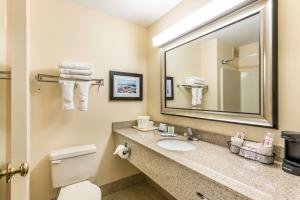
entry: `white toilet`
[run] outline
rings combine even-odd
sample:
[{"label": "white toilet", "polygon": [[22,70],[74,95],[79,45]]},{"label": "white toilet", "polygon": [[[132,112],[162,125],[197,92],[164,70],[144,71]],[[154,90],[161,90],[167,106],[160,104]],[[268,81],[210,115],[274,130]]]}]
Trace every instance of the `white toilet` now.
[{"label": "white toilet", "polygon": [[83,146],[78,146],[56,150],[50,153],[51,166],[52,178],[52,184],[54,188],[61,188],[59,193],[58,200],[101,200],[101,191],[99,187],[93,184],[88,180],[95,174],[96,170],[96,145],[85,145]]}]

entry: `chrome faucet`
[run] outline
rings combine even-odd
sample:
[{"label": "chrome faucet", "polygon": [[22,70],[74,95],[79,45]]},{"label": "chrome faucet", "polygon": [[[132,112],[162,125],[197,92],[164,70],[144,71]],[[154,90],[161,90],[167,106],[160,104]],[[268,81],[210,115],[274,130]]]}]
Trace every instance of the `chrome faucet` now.
[{"label": "chrome faucet", "polygon": [[199,139],[193,136],[193,133],[191,128],[187,127],[186,129],[186,133],[185,131],[184,135],[187,139],[188,140],[194,141],[198,141]]}]

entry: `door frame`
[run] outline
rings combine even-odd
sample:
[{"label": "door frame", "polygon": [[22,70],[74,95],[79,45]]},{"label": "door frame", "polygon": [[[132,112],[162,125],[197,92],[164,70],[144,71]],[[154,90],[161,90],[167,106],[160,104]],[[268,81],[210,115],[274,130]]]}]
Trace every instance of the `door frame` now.
[{"label": "door frame", "polygon": [[[19,167],[21,163],[26,162],[30,164],[30,95],[29,84],[30,86],[29,77],[30,56],[29,35],[29,0],[7,0],[8,16],[8,62],[11,66],[12,73],[11,78],[11,145],[10,149],[11,161],[12,166]],[[12,179],[10,189],[10,200],[29,200],[29,187],[30,173],[26,177],[22,177],[16,174]]]}]

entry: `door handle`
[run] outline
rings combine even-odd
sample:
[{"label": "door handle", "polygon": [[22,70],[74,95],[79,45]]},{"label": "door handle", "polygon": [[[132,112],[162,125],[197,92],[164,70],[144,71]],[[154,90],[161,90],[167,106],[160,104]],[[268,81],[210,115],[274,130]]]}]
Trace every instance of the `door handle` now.
[{"label": "door handle", "polygon": [[22,163],[17,169],[13,168],[11,164],[9,163],[6,170],[0,170],[0,178],[4,177],[5,175],[6,177],[6,182],[9,183],[11,182],[11,178],[16,174],[19,174],[24,177],[28,174],[29,169],[29,165],[26,163]]}]

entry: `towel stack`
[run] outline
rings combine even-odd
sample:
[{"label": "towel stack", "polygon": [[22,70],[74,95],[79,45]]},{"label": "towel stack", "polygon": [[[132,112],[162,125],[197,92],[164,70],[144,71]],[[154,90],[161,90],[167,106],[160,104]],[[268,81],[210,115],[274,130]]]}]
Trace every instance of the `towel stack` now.
[{"label": "towel stack", "polygon": [[185,85],[193,86],[192,87],[192,105],[195,106],[202,104],[203,90],[203,88],[197,86],[203,86],[205,81],[204,80],[204,79],[199,77],[193,76],[187,76],[189,77],[185,77]]},{"label": "towel stack", "polygon": [[67,78],[79,80],[88,81],[92,80],[92,73],[93,73],[91,64],[83,63],[62,63],[59,65],[59,69],[60,77],[65,78]]},{"label": "towel stack", "polygon": [[202,78],[194,76],[187,76],[189,77],[185,77],[185,85],[198,86],[204,85],[205,80]]},{"label": "towel stack", "polygon": [[59,81],[62,87],[63,101],[63,108],[68,111],[73,110],[74,110],[73,95],[74,88],[76,83],[79,87],[79,98],[80,100],[78,108],[81,111],[87,111],[88,109],[88,96],[89,92],[90,82],[92,79],[92,73],[93,73],[91,64],[81,63],[63,63],[59,64],[59,68],[60,78],[71,79],[73,80],[61,80]]}]

